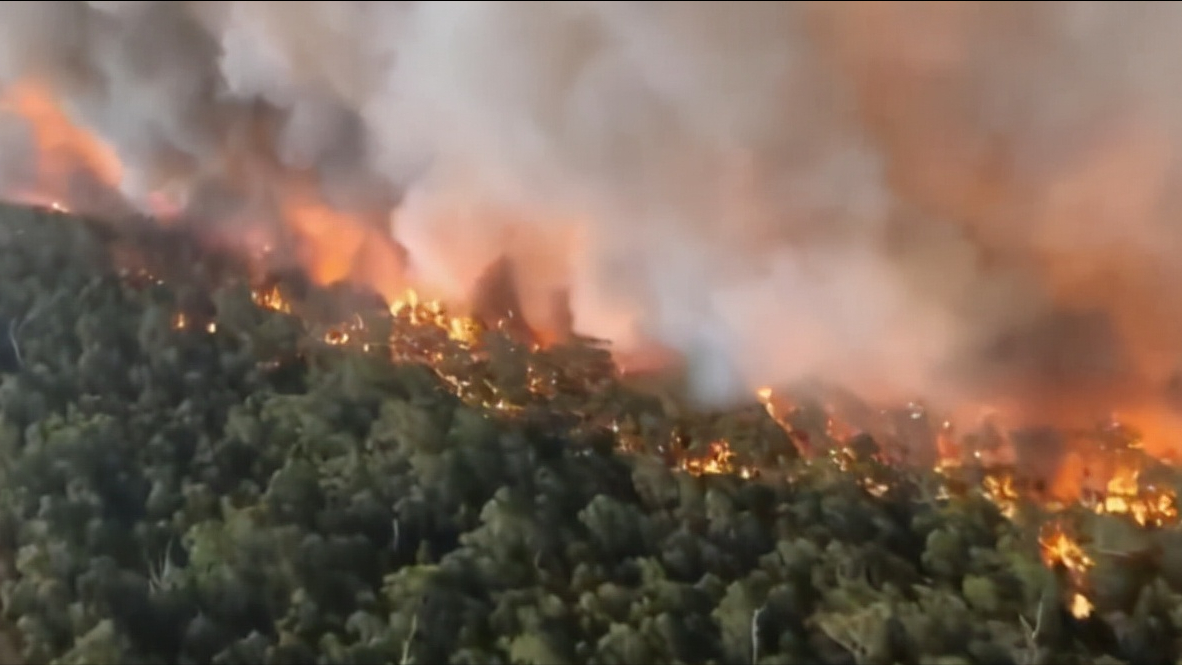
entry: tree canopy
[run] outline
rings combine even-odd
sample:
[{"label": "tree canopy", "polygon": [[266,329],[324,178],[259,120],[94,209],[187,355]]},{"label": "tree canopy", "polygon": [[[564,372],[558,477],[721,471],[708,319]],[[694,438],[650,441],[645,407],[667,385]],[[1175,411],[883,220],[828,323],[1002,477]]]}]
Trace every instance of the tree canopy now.
[{"label": "tree canopy", "polygon": [[[1170,525],[1141,527],[1124,517],[1069,510],[1088,566],[1046,565],[1046,514],[1035,504],[1011,512],[973,485],[956,490],[933,471],[886,463],[871,439],[857,439],[825,456],[802,458],[781,427],[759,405],[723,414],[678,414],[615,379],[604,349],[580,342],[540,351],[495,330],[484,331],[479,354],[464,350],[467,338],[380,308],[334,323],[278,306],[232,270],[171,280],[121,272],[94,231],[74,220],[41,210],[3,209],[0,218],[0,311],[7,341],[0,341],[0,626],[5,660],[32,663],[517,663],[521,664],[730,663],[1175,663],[1182,653],[1182,530]],[[1085,590],[1092,611],[1072,612]],[[334,297],[316,289],[305,300]]]}]

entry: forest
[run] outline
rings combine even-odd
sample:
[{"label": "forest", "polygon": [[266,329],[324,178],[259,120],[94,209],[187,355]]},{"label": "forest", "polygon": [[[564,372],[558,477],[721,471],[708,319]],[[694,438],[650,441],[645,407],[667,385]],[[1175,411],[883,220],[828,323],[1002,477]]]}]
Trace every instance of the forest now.
[{"label": "forest", "polygon": [[1003,469],[900,459],[880,437],[834,428],[822,405],[803,402],[778,411],[759,401],[722,413],[692,413],[621,379],[605,346],[586,339],[540,348],[497,326],[485,326],[412,298],[392,305],[345,285],[318,287],[289,276],[262,282],[247,267],[162,232],[130,241],[65,213],[4,206],[0,215],[0,454],[0,661],[26,663],[621,664],[631,663],[1036,664],[1176,663],[1182,656],[1182,535],[1173,498],[1181,477],[1164,464],[1141,458],[1134,444],[1111,447],[1137,469],[1132,490],[1066,506],[1040,501]]}]

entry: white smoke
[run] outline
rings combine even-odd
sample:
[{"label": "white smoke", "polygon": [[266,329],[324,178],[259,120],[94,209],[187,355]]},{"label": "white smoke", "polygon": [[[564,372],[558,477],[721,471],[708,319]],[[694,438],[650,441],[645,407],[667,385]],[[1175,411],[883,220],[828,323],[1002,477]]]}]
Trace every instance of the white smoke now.
[{"label": "white smoke", "polygon": [[338,209],[383,210],[397,191],[401,204],[389,210],[391,234],[408,249],[414,279],[452,298],[464,298],[485,266],[503,255],[513,258],[528,317],[545,319],[555,292],[568,292],[576,329],[629,347],[655,341],[687,355],[697,398],[716,403],[747,396],[758,386],[816,375],[888,396],[918,395],[946,402],[1016,376],[1068,380],[1106,347],[1084,344],[1078,351],[1047,320],[1062,312],[1100,310],[1121,339],[1130,369],[1115,354],[1109,370],[1164,382],[1182,348],[1182,299],[1170,286],[1178,279],[1175,164],[1182,96],[1175,70],[1182,10],[1170,3],[338,2],[13,2],[0,8],[0,79],[48,85],[66,110],[112,145],[125,165],[124,194],[137,201],[164,190],[194,211],[264,210],[310,174],[324,199]]}]

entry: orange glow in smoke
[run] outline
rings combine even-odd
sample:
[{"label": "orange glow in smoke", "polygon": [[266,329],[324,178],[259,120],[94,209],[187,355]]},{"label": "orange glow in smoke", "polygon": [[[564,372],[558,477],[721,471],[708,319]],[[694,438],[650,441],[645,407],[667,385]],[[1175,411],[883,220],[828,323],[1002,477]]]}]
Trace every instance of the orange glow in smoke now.
[{"label": "orange glow in smoke", "polygon": [[18,192],[9,197],[35,204],[50,206],[67,198],[71,180],[81,174],[95,178],[112,189],[117,188],[123,178],[123,168],[115,152],[104,142],[72,121],[46,88],[32,81],[24,81],[7,87],[0,102],[0,108],[17,114],[28,120],[36,146],[36,191]]},{"label": "orange glow in smoke", "polygon": [[368,284],[390,302],[404,291],[403,261],[389,235],[382,229],[356,217],[336,210],[310,196],[298,194],[287,199],[284,209],[285,220],[302,240],[303,262],[313,280],[323,284],[350,280]]}]

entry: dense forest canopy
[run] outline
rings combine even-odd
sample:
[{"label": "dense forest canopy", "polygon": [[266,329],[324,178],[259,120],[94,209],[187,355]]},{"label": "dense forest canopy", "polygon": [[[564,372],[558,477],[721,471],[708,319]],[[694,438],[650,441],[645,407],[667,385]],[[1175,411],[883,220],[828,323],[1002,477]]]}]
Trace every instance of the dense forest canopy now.
[{"label": "dense forest canopy", "polygon": [[[166,237],[143,240],[138,262],[89,224],[49,211],[5,207],[0,214],[0,463],[0,542],[3,660],[31,663],[888,663],[1175,663],[1182,654],[1182,532],[1175,524],[1174,471],[1141,459],[1130,489],[1066,508],[1034,500],[1009,476],[968,464],[931,466],[898,462],[873,437],[835,432],[824,412],[806,405],[778,414],[758,403],[726,413],[686,414],[619,381],[605,348],[578,342],[542,349],[417,301],[388,306],[344,288],[313,288],[294,280],[252,283],[248,269]],[[1127,445],[1112,452],[1131,464],[1139,452]]]}]

